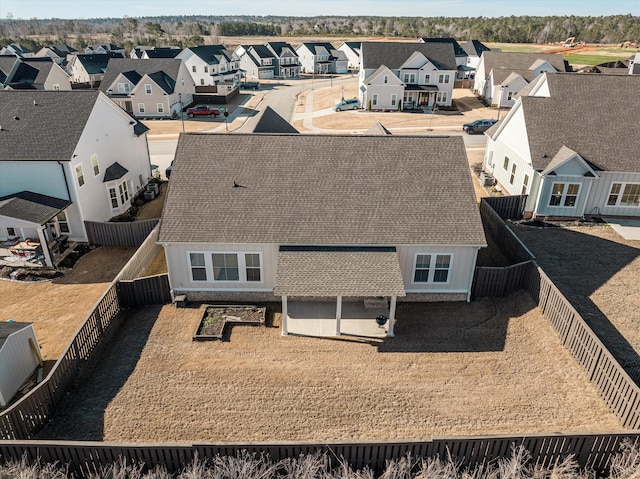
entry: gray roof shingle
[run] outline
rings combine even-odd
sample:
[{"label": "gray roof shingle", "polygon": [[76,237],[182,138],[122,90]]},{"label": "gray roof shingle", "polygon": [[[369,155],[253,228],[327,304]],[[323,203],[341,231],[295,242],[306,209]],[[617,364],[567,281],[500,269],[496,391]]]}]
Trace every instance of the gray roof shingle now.
[{"label": "gray roof shingle", "polygon": [[55,160],[70,161],[79,140],[99,95],[98,91],[46,91],[23,90],[19,91],[0,91],[0,161],[45,160]]},{"label": "gray roof shingle", "polygon": [[484,51],[489,51],[491,49],[478,40],[471,40],[464,42],[460,42],[460,46],[464,49],[468,56],[481,56]]},{"label": "gray roof shingle", "polygon": [[116,161],[106,168],[105,173],[103,178],[103,182],[107,182],[116,180],[122,178],[129,171],[124,167],[120,163]]},{"label": "gray roof shingle", "polygon": [[422,43],[384,42],[362,42],[361,47],[361,56],[364,69],[377,69],[380,65],[384,65],[391,69],[399,69],[402,64],[415,52],[420,52],[433,63],[438,69],[451,70],[456,70],[457,68],[453,47],[451,43],[442,43],[438,42]]},{"label": "gray roof shingle", "polygon": [[573,150],[598,169],[622,172],[640,172],[640,161],[637,154],[640,149],[640,137],[637,132],[638,118],[640,114],[640,77],[631,75],[579,74],[546,74],[551,97],[521,96],[533,167],[544,170],[564,145]]},{"label": "gray roof shingle", "polygon": [[405,244],[452,245],[485,245],[486,241],[479,215],[462,137],[355,136],[226,134],[191,134],[180,135],[174,165],[159,232],[158,242],[257,243],[330,245],[392,245]]},{"label": "gray roof shingle", "polygon": [[255,126],[253,129],[253,133],[277,133],[281,134],[294,133],[299,133],[299,131],[295,128],[274,110],[268,105],[257,117],[255,120]]},{"label": "gray roof shingle", "polygon": [[513,52],[486,51],[481,54],[483,55],[485,72],[488,75],[492,70],[503,69],[507,69],[511,71],[518,70],[529,70],[536,61],[541,60],[547,61],[551,65],[559,72],[566,72],[568,66],[560,54],[529,53]]},{"label": "gray roof shingle", "polygon": [[25,221],[41,225],[44,224],[72,203],[68,200],[61,199],[28,191],[24,191],[0,198],[0,215]]},{"label": "gray roof shingle", "polygon": [[[137,72],[140,76],[156,74],[162,72],[163,74],[153,77],[155,82],[163,82],[158,84],[169,93],[173,92],[173,89],[178,78],[182,60],[173,58],[158,58],[142,60],[127,58],[112,58],[108,63],[104,78],[101,84],[100,89],[105,92],[111,87],[113,83],[121,73]],[[173,81],[173,85],[165,80],[168,76]],[[127,77],[132,81],[132,77]]]}]

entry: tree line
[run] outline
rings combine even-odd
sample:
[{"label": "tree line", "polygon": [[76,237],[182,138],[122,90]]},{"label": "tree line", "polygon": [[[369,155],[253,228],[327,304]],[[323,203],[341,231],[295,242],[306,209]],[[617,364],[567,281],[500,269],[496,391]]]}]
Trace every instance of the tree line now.
[{"label": "tree line", "polygon": [[406,38],[429,37],[452,37],[461,41],[475,39],[487,42],[522,43],[548,43],[559,42],[569,37],[576,37],[576,41],[612,44],[640,41],[640,17],[629,15],[611,15],[607,16],[517,16],[493,17],[383,17],[361,16],[282,17],[270,16],[176,16],[107,18],[75,20],[63,19],[0,19],[0,44],[20,40],[25,46],[52,43],[76,43],[80,47],[93,36],[101,35],[109,37],[112,43],[124,46],[128,44],[171,44],[182,46],[204,43],[204,36],[329,36],[368,37],[377,36]]}]

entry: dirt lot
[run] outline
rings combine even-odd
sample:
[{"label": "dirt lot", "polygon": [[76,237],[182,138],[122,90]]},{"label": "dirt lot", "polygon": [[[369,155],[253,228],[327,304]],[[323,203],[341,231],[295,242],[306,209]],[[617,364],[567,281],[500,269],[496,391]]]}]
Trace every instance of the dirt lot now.
[{"label": "dirt lot", "polygon": [[73,394],[58,418],[40,434],[39,438],[136,442],[147,441],[238,441],[424,439],[432,435],[459,435],[618,430],[622,426],[601,401],[593,387],[526,294],[520,293],[506,299],[485,299],[471,303],[399,304],[395,337],[382,340],[311,338],[280,335],[279,304],[271,304],[266,327],[234,326],[225,342],[192,342],[203,308],[178,309],[172,306],[150,308],[129,317],[109,352]]},{"label": "dirt lot", "polygon": [[607,225],[576,226],[561,228],[538,228],[519,226],[513,228],[537,257],[538,263],[581,314],[608,347],[626,368],[634,370],[640,375],[640,291],[638,280],[640,276],[640,241],[625,240]]},{"label": "dirt lot", "polygon": [[44,359],[48,362],[48,366],[61,355],[75,332],[95,304],[105,292],[109,284],[134,253],[135,248],[99,247],[80,258],[69,274],[51,281],[29,283],[0,280],[0,320],[12,319],[24,322],[33,322],[35,331]]}]

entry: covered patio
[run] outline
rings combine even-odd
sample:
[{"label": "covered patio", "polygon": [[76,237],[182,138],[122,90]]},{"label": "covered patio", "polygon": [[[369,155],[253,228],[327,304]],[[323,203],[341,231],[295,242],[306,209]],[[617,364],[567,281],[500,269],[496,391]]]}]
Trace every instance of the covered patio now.
[{"label": "covered patio", "polygon": [[354,335],[371,337],[394,336],[393,331],[397,297],[406,295],[402,276],[395,247],[343,246],[281,246],[278,255],[276,282],[274,293],[282,297],[282,335],[297,334],[320,336]]}]

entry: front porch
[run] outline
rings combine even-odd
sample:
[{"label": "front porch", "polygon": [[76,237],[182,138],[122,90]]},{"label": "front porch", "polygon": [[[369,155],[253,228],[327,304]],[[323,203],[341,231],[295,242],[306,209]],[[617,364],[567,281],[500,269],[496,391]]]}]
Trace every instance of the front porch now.
[{"label": "front porch", "polygon": [[294,301],[288,302],[286,323],[289,335],[314,336],[324,337],[328,336],[335,337],[338,328],[341,335],[348,336],[379,338],[386,337],[389,331],[389,321],[383,325],[379,325],[376,321],[377,316],[390,317],[390,311],[385,300],[370,304],[366,301],[352,301],[342,303],[341,320],[336,320],[337,301],[322,302],[314,301]]}]

